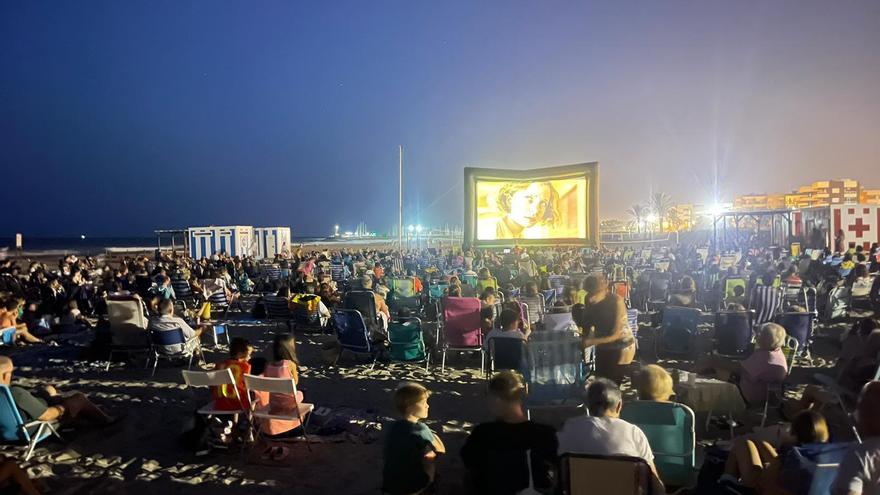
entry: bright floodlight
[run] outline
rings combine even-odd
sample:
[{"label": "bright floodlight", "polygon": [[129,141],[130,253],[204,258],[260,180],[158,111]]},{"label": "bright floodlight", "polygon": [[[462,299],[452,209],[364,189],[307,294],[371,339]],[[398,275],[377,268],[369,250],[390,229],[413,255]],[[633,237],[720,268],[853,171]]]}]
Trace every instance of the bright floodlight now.
[{"label": "bright floodlight", "polygon": [[658,216],[656,214],[652,213],[647,216],[646,219],[649,223],[654,223],[658,220]]},{"label": "bright floodlight", "polygon": [[415,227],[414,226],[410,224],[408,227],[408,231],[411,232],[413,232]]},{"label": "bright floodlight", "polygon": [[416,226],[416,231],[419,233],[421,233],[423,229],[422,224],[421,226],[420,224]]},{"label": "bright floodlight", "polygon": [[724,207],[720,204],[714,204],[710,209],[709,211],[712,216],[715,217],[722,215],[725,211]]}]

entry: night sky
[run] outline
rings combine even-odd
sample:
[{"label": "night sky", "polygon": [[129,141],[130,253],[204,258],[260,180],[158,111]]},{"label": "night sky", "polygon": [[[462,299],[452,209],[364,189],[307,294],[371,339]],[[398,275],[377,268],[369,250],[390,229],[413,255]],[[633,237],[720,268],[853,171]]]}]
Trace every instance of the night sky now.
[{"label": "night sky", "polygon": [[648,1],[644,2],[384,1],[57,1],[0,1],[0,162],[4,180],[0,235],[148,235],[152,229],[214,224],[290,225],[296,234],[330,234],[335,223],[352,230],[361,219],[378,231],[396,224],[397,144],[405,145],[407,223],[462,223],[462,167],[532,168],[598,160],[601,165],[601,216],[617,216],[652,191],[665,191],[678,201],[711,202],[716,165],[722,201],[747,192],[783,191],[812,180],[846,176],[880,188],[880,1]]}]

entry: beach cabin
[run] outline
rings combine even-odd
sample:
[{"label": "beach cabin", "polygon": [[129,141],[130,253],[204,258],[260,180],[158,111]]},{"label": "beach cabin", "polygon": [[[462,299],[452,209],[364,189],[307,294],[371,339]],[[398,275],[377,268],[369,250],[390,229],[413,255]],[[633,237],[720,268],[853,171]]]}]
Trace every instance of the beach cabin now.
[{"label": "beach cabin", "polygon": [[255,255],[257,259],[274,259],[277,254],[283,251],[289,251],[291,246],[291,229],[288,227],[258,227],[254,229]]},{"label": "beach cabin", "polygon": [[827,246],[833,246],[836,232],[843,230],[844,246],[850,248],[861,246],[868,250],[873,242],[880,242],[880,206],[861,204],[845,204],[820,207],[806,208],[793,213],[795,235],[802,235],[810,243],[815,234]]},{"label": "beach cabin", "polygon": [[208,227],[191,227],[187,230],[190,256],[195,259],[211,256],[222,252],[232,256],[249,256],[253,254],[254,246],[254,229],[250,226],[226,226],[220,227],[210,226]]}]

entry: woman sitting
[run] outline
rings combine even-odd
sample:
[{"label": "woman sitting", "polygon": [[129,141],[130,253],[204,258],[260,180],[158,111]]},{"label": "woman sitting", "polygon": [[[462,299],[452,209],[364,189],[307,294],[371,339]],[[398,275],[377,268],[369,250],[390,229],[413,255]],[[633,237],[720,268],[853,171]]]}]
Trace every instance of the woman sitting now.
[{"label": "woman sitting", "polygon": [[742,361],[731,360],[720,356],[712,355],[697,361],[695,368],[703,374],[713,374],[721,380],[737,381],[743,397],[747,403],[754,404],[759,403],[765,399],[767,383],[779,383],[786,378],[788,369],[786,358],[781,349],[786,334],[784,328],[774,323],[767,323],[761,326],[756,342],[756,348],[749,357]]},{"label": "woman sitting", "polygon": [[696,303],[696,295],[697,291],[695,282],[693,278],[689,276],[684,276],[679,283],[679,287],[672,292],[669,297],[669,306],[688,307],[695,307]]},{"label": "woman sitting", "polygon": [[812,480],[800,469],[804,457],[809,458],[810,450],[817,451],[816,444],[826,443],[829,438],[828,426],[823,416],[816,411],[810,410],[799,413],[792,421],[789,433],[790,438],[785,438],[779,447],[779,451],[769,442],[746,436],[735,439],[725,466],[725,478],[735,480],[741,485],[755,490],[761,494],[786,494],[807,493]]},{"label": "woman sitting", "polygon": [[[269,414],[286,415],[296,415],[299,403],[303,401],[303,394],[299,387],[298,363],[295,340],[293,334],[280,334],[275,337],[273,344],[273,361],[267,364],[263,376],[270,378],[285,378],[292,379],[297,386],[296,396],[281,394],[255,393],[256,409],[268,409]],[[261,419],[259,425],[260,431],[270,438],[285,438],[299,436],[304,433],[303,426],[299,419],[288,420],[276,419]],[[275,446],[264,451],[263,458],[278,461],[283,460],[289,453],[288,448]]]},{"label": "woman sitting", "polygon": [[670,397],[674,394],[672,377],[666,370],[655,364],[643,366],[640,371],[634,378],[634,385],[637,391],[639,400],[643,401],[670,402]]}]

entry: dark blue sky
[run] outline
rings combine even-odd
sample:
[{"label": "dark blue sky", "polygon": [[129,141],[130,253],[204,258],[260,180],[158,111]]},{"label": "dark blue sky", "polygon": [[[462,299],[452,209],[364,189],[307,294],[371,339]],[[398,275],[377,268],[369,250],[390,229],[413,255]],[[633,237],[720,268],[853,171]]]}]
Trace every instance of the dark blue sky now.
[{"label": "dark blue sky", "polygon": [[0,5],[0,162],[5,177],[0,234],[147,235],[152,229],[207,224],[290,225],[297,234],[330,233],[335,222],[350,230],[361,220],[381,231],[396,223],[397,144],[405,145],[408,221],[461,223],[463,166],[527,168],[598,160],[601,165],[602,215],[617,216],[653,189],[667,192],[679,201],[711,202],[712,169],[718,165],[723,200],[740,193],[790,189],[799,183],[842,175],[880,186],[880,1],[860,1],[524,2],[322,1],[306,2],[142,1],[41,2],[4,0]]}]

